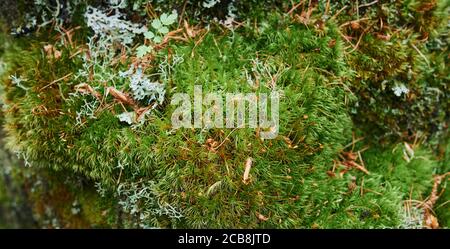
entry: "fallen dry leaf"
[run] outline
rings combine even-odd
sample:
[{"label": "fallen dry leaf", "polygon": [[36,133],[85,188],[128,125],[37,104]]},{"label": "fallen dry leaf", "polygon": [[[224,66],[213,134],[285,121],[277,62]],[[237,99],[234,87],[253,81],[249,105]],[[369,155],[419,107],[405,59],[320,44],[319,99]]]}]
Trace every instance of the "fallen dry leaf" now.
[{"label": "fallen dry leaf", "polygon": [[391,39],[391,35],[389,34],[386,35],[380,34],[375,35],[378,37],[376,38],[378,38],[385,41],[389,41]]},{"label": "fallen dry leaf", "polygon": [[350,24],[350,25],[353,30],[357,30],[360,29],[360,24],[358,22],[354,21],[353,20]]},{"label": "fallen dry leaf", "polygon": [[269,218],[263,215],[258,212],[256,212],[256,215],[259,220],[263,221],[267,221]]},{"label": "fallen dry leaf", "polygon": [[427,210],[424,216],[424,222],[425,227],[432,229],[436,229],[439,228],[439,224],[437,218],[433,215]]},{"label": "fallen dry leaf", "polygon": [[62,53],[53,46],[54,45],[49,44],[44,46],[44,50],[48,59],[49,59],[53,58],[57,60],[61,57]]},{"label": "fallen dry leaf", "polygon": [[75,91],[88,94],[92,94],[93,96],[99,100],[101,99],[101,95],[93,88],[89,85],[85,83],[82,83],[75,86]]},{"label": "fallen dry leaf", "polygon": [[251,167],[252,165],[252,158],[250,157],[248,158],[247,159],[245,165],[245,169],[243,179],[243,183],[245,184],[249,184],[250,182],[249,176]]},{"label": "fallen dry leaf", "polygon": [[106,94],[111,94],[116,100],[124,104],[125,104],[132,106],[136,111],[138,108],[136,104],[131,97],[130,97],[126,94],[119,91],[113,87],[108,87],[106,92],[108,93]]},{"label": "fallen dry leaf", "polygon": [[217,152],[216,148],[219,144],[219,142],[211,138],[208,138],[205,143],[206,143],[206,146],[209,151],[214,153]]}]

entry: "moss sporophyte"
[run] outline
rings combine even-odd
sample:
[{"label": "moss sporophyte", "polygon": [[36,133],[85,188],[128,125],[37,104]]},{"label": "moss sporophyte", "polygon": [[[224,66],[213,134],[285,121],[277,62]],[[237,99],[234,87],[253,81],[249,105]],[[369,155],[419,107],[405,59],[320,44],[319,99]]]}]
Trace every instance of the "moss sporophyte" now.
[{"label": "moss sporophyte", "polygon": [[[273,139],[277,137],[279,129],[279,109],[280,95],[277,91],[273,91],[269,94],[265,93],[229,93],[225,93],[225,109],[224,107],[223,94],[215,92],[208,93],[203,97],[202,85],[195,85],[193,97],[193,109],[190,97],[187,93],[175,93],[171,101],[171,105],[178,105],[171,116],[172,126],[175,129],[182,128],[197,128],[201,129],[222,128],[246,128],[246,122],[249,128],[260,129],[259,134],[262,139]],[[270,99],[270,114],[268,111],[269,107],[268,99]],[[247,108],[248,110],[248,123],[246,120]],[[203,110],[204,105],[206,109],[204,113]],[[224,108],[225,110],[225,119],[224,116]]]}]

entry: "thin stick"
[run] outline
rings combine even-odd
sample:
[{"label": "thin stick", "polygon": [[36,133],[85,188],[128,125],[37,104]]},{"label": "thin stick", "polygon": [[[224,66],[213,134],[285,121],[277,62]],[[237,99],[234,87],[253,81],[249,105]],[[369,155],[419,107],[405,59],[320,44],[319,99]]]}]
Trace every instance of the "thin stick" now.
[{"label": "thin stick", "polygon": [[430,64],[428,60],[425,56],[415,45],[411,43],[411,46],[418,52],[420,56],[424,59],[428,66],[430,66]]},{"label": "thin stick", "polygon": [[41,88],[40,91],[41,91],[46,88],[54,84],[67,78],[71,76],[73,73],[70,73],[58,79],[53,81],[47,85]]},{"label": "thin stick", "polygon": [[367,7],[377,3],[379,0],[375,0],[375,1],[368,3],[360,5],[359,8]]},{"label": "thin stick", "polygon": [[360,195],[363,196],[364,192],[364,177],[362,177],[361,185],[360,190]]},{"label": "thin stick", "polygon": [[383,195],[383,194],[376,191],[372,190],[368,188],[365,188],[365,191],[371,192],[378,195]]},{"label": "thin stick", "polygon": [[245,169],[243,177],[243,182],[244,184],[248,184],[249,182],[249,175],[252,164],[252,160],[254,160],[250,157],[248,158],[247,159],[245,165]]},{"label": "thin stick", "polygon": [[343,147],[342,150],[343,150],[353,145],[353,144],[358,142],[364,139],[365,139],[365,137],[361,137],[357,139],[352,141],[352,142]]},{"label": "thin stick", "polygon": [[439,209],[440,207],[444,206],[449,203],[450,203],[450,200],[449,200],[445,202],[436,207],[435,209]]},{"label": "thin stick", "polygon": [[351,53],[355,51],[358,47],[362,39],[362,38],[367,31],[368,31],[370,27],[369,27],[363,31],[358,40],[357,43],[351,51],[347,53]]},{"label": "thin stick", "polygon": [[304,1],[305,0],[301,1],[297,4],[291,8],[287,14],[290,15],[291,15],[293,11],[295,11],[298,7],[304,3]]},{"label": "thin stick", "polygon": [[360,19],[359,19],[351,21],[346,22],[339,26],[339,28],[340,28],[350,25],[351,23],[355,23],[367,20],[370,18],[362,18]]},{"label": "thin stick", "polygon": [[341,12],[345,10],[348,6],[347,5],[345,6],[339,10],[336,14],[331,17],[330,19],[335,19]]},{"label": "thin stick", "polygon": [[365,168],[365,165],[361,155],[360,151],[356,152],[358,153],[358,156],[362,166]]},{"label": "thin stick", "polygon": [[181,23],[183,19],[185,11],[186,6],[188,1],[186,0],[185,0],[183,6],[181,13],[180,18],[178,25],[179,28],[181,25]]},{"label": "thin stick", "polygon": [[330,7],[330,0],[327,0],[325,11],[325,15],[328,16],[328,14]]},{"label": "thin stick", "polygon": [[199,39],[199,40],[196,41],[191,53],[191,57],[194,57],[194,51],[197,46],[202,42],[205,37],[209,32],[209,28]]},{"label": "thin stick", "polygon": [[121,167],[118,179],[116,184],[119,185],[122,174],[123,169]]},{"label": "thin stick", "polygon": [[356,0],[356,12],[358,13],[356,13],[358,20],[359,18],[359,0]]},{"label": "thin stick", "polygon": [[222,144],[220,144],[216,147],[213,149],[216,150],[225,143],[226,140],[227,142],[228,137],[238,128],[234,128],[225,138],[221,143]]}]

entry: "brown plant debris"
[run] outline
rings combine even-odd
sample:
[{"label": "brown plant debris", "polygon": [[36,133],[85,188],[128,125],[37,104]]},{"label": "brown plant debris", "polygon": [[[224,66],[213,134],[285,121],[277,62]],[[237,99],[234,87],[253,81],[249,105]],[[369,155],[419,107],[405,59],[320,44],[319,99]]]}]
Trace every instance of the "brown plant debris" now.
[{"label": "brown plant debris", "polygon": [[256,212],[256,214],[257,218],[261,221],[267,221],[269,218],[265,216],[258,212]]},{"label": "brown plant debris", "polygon": [[139,108],[132,98],[125,93],[119,91],[113,87],[108,87],[106,92],[108,93],[106,94],[111,94],[117,101],[123,104],[129,105],[129,106],[133,107],[134,110],[138,110]]},{"label": "brown plant debris", "polygon": [[245,169],[243,177],[243,183],[247,185],[248,184],[250,183],[250,176],[249,176],[253,160],[250,156],[249,159],[248,157],[245,163]]},{"label": "brown plant debris", "polygon": [[90,94],[96,98],[96,99],[100,100],[101,98],[101,94],[99,93],[92,87],[88,84],[86,83],[82,83],[75,86],[75,91],[80,92],[86,94]]},{"label": "brown plant debris", "polygon": [[44,46],[44,50],[48,59],[52,59],[53,58],[57,60],[60,58],[62,54],[61,51],[57,50],[53,45],[49,44]]},{"label": "brown plant debris", "polygon": [[[450,175],[450,172],[448,172],[442,175],[435,175],[434,178],[434,182],[432,190],[430,196],[420,205],[424,210],[424,218],[423,223],[425,227],[431,229],[435,229],[439,228],[439,224],[437,219],[434,215],[433,207],[439,198],[441,194],[438,191],[439,186],[442,182],[444,180]],[[442,190],[441,193],[443,192]]]}]

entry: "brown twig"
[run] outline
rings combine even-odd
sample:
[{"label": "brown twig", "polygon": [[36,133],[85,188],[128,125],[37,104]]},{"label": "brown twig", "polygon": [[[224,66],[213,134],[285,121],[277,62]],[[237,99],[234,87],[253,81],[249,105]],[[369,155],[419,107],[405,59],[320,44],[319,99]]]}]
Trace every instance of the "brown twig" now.
[{"label": "brown twig", "polygon": [[250,156],[249,159],[248,157],[245,163],[245,169],[243,177],[243,183],[247,185],[250,181],[249,176],[252,165],[253,160]]},{"label": "brown twig", "polygon": [[46,88],[60,81],[64,80],[72,75],[74,73],[70,73],[58,79],[53,81],[47,85],[41,88],[40,91],[41,91]]},{"label": "brown twig", "polygon": [[183,4],[182,10],[181,12],[180,19],[178,25],[179,28],[181,25],[181,23],[183,19],[185,12],[186,7],[188,2],[188,0],[185,0]]},{"label": "brown twig", "polygon": [[305,0],[301,1],[297,4],[292,7],[288,12],[287,14],[290,15],[300,6],[306,1],[303,1]]},{"label": "brown twig", "polygon": [[422,206],[424,210],[424,223],[425,227],[433,229],[439,228],[439,224],[437,218],[431,213],[434,213],[433,208],[438,199],[439,199],[438,188],[442,181],[449,175],[450,175],[450,172],[448,172],[442,175],[435,175],[433,179],[434,179],[434,182],[430,196],[428,197],[426,201],[419,205],[419,207]]},{"label": "brown twig", "polygon": [[375,1],[368,3],[360,5],[358,8],[368,7],[372,5],[377,3],[379,0],[375,0]]}]

